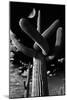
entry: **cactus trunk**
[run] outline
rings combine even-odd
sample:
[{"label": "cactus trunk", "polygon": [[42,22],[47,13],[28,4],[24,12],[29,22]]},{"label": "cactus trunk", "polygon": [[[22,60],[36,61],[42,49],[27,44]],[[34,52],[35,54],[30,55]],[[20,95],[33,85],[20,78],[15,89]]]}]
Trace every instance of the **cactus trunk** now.
[{"label": "cactus trunk", "polygon": [[43,55],[39,53],[38,56],[33,58],[33,71],[32,75],[33,73],[32,78],[32,94],[31,95],[32,97],[37,96],[47,96],[48,94],[48,87],[47,80],[46,69],[46,65],[45,60]]}]

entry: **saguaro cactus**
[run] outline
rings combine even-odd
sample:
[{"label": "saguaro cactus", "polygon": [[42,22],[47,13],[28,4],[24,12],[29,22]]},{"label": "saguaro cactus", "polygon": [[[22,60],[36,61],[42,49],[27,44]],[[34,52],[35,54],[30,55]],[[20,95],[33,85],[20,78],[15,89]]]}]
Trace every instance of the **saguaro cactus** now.
[{"label": "saguaro cactus", "polygon": [[[9,32],[13,35],[11,35],[14,42],[15,42],[16,46],[18,49],[19,50],[24,53],[24,54],[33,58],[33,66],[32,81],[32,92],[31,96],[45,96],[49,95],[48,88],[48,84],[46,70],[46,55],[47,55],[49,51],[49,47],[47,42],[47,38],[51,36],[55,31],[57,30],[57,33],[55,48],[55,49],[59,48],[59,47],[61,43],[62,32],[62,28],[60,28],[59,29],[58,27],[59,23],[59,20],[57,20],[50,25],[50,27],[41,34],[40,33],[40,27],[39,25],[41,24],[36,24],[38,25],[37,30],[36,30],[34,26],[30,24],[31,23],[27,20],[29,19],[26,19],[22,18],[21,20],[20,18],[19,24],[22,30],[23,31],[35,42],[33,46],[33,49],[28,48],[24,46],[25,45],[19,43],[15,37],[16,36],[12,33],[14,32]],[[38,13],[38,22],[36,23],[41,23],[39,22],[40,20],[40,10]],[[58,29],[58,31],[57,29],[57,27]]]}]

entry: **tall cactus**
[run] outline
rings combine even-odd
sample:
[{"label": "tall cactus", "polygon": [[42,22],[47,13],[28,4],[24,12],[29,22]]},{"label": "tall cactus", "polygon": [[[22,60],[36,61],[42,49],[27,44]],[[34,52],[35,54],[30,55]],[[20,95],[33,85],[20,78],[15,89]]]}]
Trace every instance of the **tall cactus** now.
[{"label": "tall cactus", "polygon": [[[48,37],[53,34],[55,30],[56,32],[57,27],[58,29],[59,20],[57,20],[54,22],[52,24],[46,31],[41,34],[43,35],[39,34],[41,33],[37,31],[29,22],[29,21],[23,18],[22,18],[19,23],[20,26],[23,31],[31,38],[32,38],[32,40],[37,44],[34,44],[34,48],[36,52],[36,54],[33,58],[33,69],[32,84],[32,96],[44,96],[49,95],[48,90],[48,85],[46,71],[46,64],[45,57],[48,53],[49,48],[48,45],[47,40],[46,42],[47,37]],[[62,35],[62,31],[60,31],[60,29],[61,29],[60,27],[58,32],[57,34],[59,34],[59,31],[61,35],[59,36],[61,37]],[[59,39],[58,41],[58,37],[57,38],[58,42],[60,42],[61,44],[60,40],[61,41],[61,38],[60,37]],[[55,50],[57,48],[57,44],[56,46]],[[41,51],[42,49],[42,53]]]},{"label": "tall cactus", "polygon": [[[49,47],[47,42],[47,38],[50,37],[57,29],[57,34],[55,46],[55,50],[58,46],[59,49],[61,42],[62,32],[62,28],[58,28],[59,26],[58,27],[59,23],[59,20],[57,20],[50,25],[50,27],[41,34],[40,33],[40,10],[38,13],[38,17],[37,26],[38,24],[37,31],[34,26],[30,24],[31,23],[27,20],[29,19],[23,19],[25,18],[20,19],[19,24],[22,30],[23,31],[35,42],[33,46],[33,49],[27,47],[22,44],[19,43],[15,37],[14,33],[10,31],[12,38],[15,43],[15,44],[18,49],[19,50],[24,53],[24,54],[33,58],[33,66],[32,81],[32,92],[31,96],[45,96],[49,95],[48,88],[48,84],[46,70],[46,55],[47,55],[49,51]],[[55,54],[54,56],[56,56]]]}]

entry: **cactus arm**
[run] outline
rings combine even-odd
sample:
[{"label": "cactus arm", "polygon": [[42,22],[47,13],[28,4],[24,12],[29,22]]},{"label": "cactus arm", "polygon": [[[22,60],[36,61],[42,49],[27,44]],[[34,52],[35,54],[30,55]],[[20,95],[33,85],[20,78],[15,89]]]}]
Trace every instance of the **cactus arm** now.
[{"label": "cactus arm", "polygon": [[47,43],[46,40],[47,39],[44,39],[41,35],[40,33],[39,35],[39,33],[30,23],[27,19],[22,18],[21,20],[20,18],[19,24],[22,30],[35,42],[36,41],[40,48],[44,50],[43,51],[45,50],[45,55],[47,53],[49,48]]},{"label": "cactus arm", "polygon": [[33,10],[28,16],[28,18],[34,18],[36,14],[36,11],[34,7]]},{"label": "cactus arm", "polygon": [[[46,38],[53,34],[55,32],[53,31],[57,31],[56,30],[59,25],[59,20],[58,19],[56,20],[44,31],[41,35],[45,38]],[[33,47],[37,50],[39,50],[39,48],[36,42],[35,42]]]},{"label": "cactus arm", "polygon": [[[38,11],[37,24],[37,30],[40,34],[41,32],[41,26],[40,28],[41,24],[41,17],[40,10]],[[36,41],[33,46],[33,48],[37,51],[41,51],[40,47],[36,44],[38,43]]]},{"label": "cactus arm", "polygon": [[54,34],[54,30],[55,32],[59,25],[59,20],[58,19],[56,20],[45,30],[42,34],[43,37],[46,38],[47,38],[52,35],[53,32]]},{"label": "cactus arm", "polygon": [[56,38],[55,47],[60,46],[62,42],[62,37],[63,31],[62,27],[59,27],[57,30],[56,34]]},{"label": "cactus arm", "polygon": [[20,43],[16,38],[14,33],[10,30],[10,37],[11,39],[14,43],[17,49],[26,55],[30,57],[34,57],[36,54],[35,50],[29,48]]},{"label": "cactus arm", "polygon": [[56,34],[56,38],[55,47],[53,51],[52,55],[49,56],[45,59],[49,60],[53,60],[58,54],[60,50],[62,43],[62,37],[63,31],[62,27],[59,27],[57,30]]},{"label": "cactus arm", "polygon": [[41,13],[39,9],[38,13],[37,24],[37,30],[40,34],[41,28],[40,29],[41,24],[41,14],[39,13]]}]

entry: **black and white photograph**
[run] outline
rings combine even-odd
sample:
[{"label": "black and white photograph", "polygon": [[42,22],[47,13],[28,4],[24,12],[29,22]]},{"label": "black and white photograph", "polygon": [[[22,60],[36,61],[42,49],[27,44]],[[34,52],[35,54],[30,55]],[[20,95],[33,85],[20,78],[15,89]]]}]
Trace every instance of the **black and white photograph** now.
[{"label": "black and white photograph", "polygon": [[40,3],[22,2],[10,1],[9,4],[9,97],[10,99],[23,98],[45,97],[56,96],[63,96],[66,94],[65,91],[65,5],[57,4],[44,3]]}]

